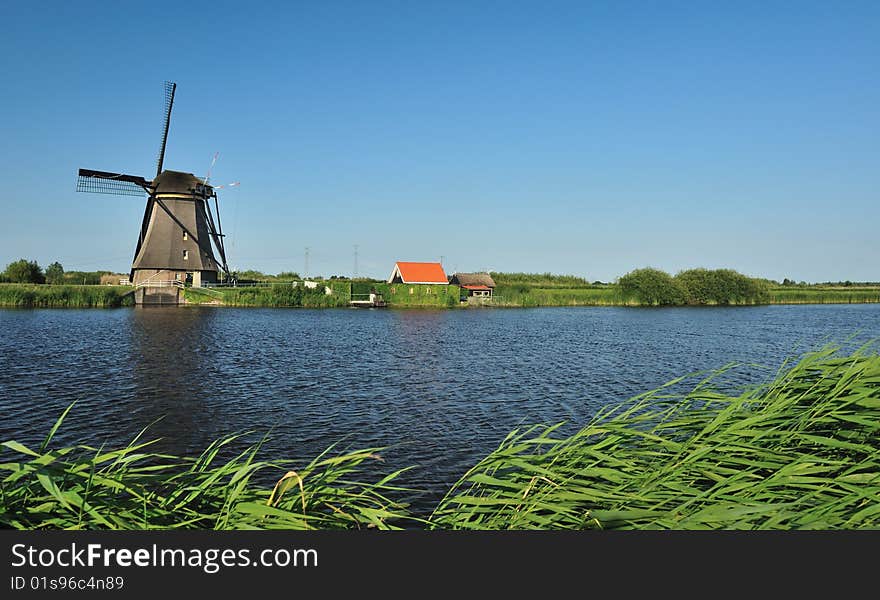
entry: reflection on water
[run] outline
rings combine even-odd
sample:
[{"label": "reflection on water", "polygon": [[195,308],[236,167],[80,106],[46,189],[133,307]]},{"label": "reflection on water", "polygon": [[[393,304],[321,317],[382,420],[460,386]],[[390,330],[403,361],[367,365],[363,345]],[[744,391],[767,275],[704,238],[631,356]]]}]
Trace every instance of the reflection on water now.
[{"label": "reflection on water", "polygon": [[[507,432],[524,423],[584,422],[603,405],[616,403],[683,373],[714,368],[735,360],[775,366],[790,353],[860,332],[860,340],[880,336],[880,305],[821,305],[694,309],[560,308],[555,309],[439,311],[256,309],[169,307],[104,310],[0,310],[0,438],[37,444],[66,405],[78,402],[59,434],[59,442],[126,443],[150,423],[150,437],[161,437],[160,450],[193,455],[219,436],[245,430],[271,434],[264,456],[274,458],[307,458],[336,442],[351,446],[390,445],[383,471],[416,464],[404,482],[436,494],[500,441]],[[742,370],[738,382],[756,378],[761,371]]]},{"label": "reflection on water", "polygon": [[210,336],[211,324],[217,314],[212,311],[193,311],[165,310],[160,307],[139,307],[132,311],[131,328],[131,344],[127,349],[132,378],[132,391],[137,400],[124,408],[130,413],[119,432],[130,438],[161,416],[163,422],[152,428],[154,433],[161,433],[170,449],[186,448],[191,451],[197,451],[212,441],[202,423],[206,415],[211,413],[210,401],[212,388],[221,386],[222,382],[210,365],[210,353],[203,347]]}]

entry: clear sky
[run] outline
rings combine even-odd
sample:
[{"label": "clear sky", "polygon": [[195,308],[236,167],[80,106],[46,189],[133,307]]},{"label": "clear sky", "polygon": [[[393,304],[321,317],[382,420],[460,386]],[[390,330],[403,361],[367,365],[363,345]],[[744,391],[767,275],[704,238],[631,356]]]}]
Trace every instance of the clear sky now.
[{"label": "clear sky", "polygon": [[153,2],[142,3],[4,2],[0,8],[3,88],[0,98],[0,264],[24,257],[73,269],[128,271],[144,206],[138,198],[75,193],[76,170],[81,167],[153,176],[160,135],[164,80],[178,83],[165,167],[205,175],[214,152],[220,152],[212,182],[242,181],[239,189],[219,191],[232,268],[303,272],[305,246],[309,246],[311,274],[352,274],[354,244],[359,246],[359,274],[384,278],[397,260],[440,260],[448,270],[547,271],[607,280],[648,264],[671,272],[695,266],[734,268],[751,275],[812,281],[880,280],[880,2],[641,2]]}]

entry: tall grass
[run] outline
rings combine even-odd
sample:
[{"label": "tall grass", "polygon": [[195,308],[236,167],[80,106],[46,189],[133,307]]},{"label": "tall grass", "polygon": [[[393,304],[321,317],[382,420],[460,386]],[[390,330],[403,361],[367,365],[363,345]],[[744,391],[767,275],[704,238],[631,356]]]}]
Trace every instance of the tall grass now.
[{"label": "tall grass", "polygon": [[[287,529],[392,528],[403,516],[403,506],[385,497],[396,472],[374,483],[360,483],[349,478],[364,461],[381,459],[375,450],[367,449],[345,454],[324,453],[307,464],[295,467],[286,461],[274,463],[257,460],[259,443],[226,460],[217,458],[238,436],[230,436],[213,443],[198,458],[190,459],[149,452],[150,442],[135,440],[124,449],[108,450],[84,445],[51,450],[50,442],[64,414],[39,449],[34,450],[14,441],[3,442],[2,447],[17,454],[20,460],[0,465],[6,476],[0,484],[0,527],[22,529]],[[254,484],[254,477],[263,472],[276,473],[277,484],[271,488]]]},{"label": "tall grass", "polygon": [[832,303],[836,304],[843,303],[880,303],[880,288],[855,288],[839,287],[835,288],[774,288],[769,291],[770,298],[769,302],[773,304],[811,304]]},{"label": "tall grass", "polygon": [[218,289],[222,294],[221,302],[226,305],[233,306],[272,307],[296,307],[319,308],[348,306],[349,296],[334,292],[331,296],[325,293],[324,285],[320,285],[316,288],[312,289],[299,285],[295,287],[289,284],[278,284],[265,287],[245,287]]},{"label": "tall grass", "polygon": [[[526,285],[497,285],[493,305],[513,307],[566,306],[652,306],[655,302],[644,302],[623,292],[618,285],[595,285],[568,288],[562,287],[543,288]],[[797,288],[773,288],[765,292],[760,301],[753,299],[730,299],[724,304],[737,305],[774,304],[823,304],[880,303],[880,288],[866,288],[862,289],[842,288],[801,289]],[[707,300],[704,304],[714,305],[719,303]]]},{"label": "tall grass", "polygon": [[635,303],[625,299],[617,286],[610,285],[573,288],[556,287],[552,288],[535,288],[519,285],[498,285],[494,292],[493,304],[497,306],[516,307],[561,306],[619,306]]},{"label": "tall grass", "polygon": [[880,357],[865,351],[839,357],[832,348],[808,355],[792,367],[781,370],[773,381],[736,395],[724,394],[711,385],[717,372],[684,394],[669,393],[670,385],[637,398],[635,403],[602,413],[571,437],[558,436],[558,427],[536,427],[513,432],[497,448],[454,485],[430,518],[433,528],[454,529],[608,528],[645,529],[814,529],[880,527]]},{"label": "tall grass", "polygon": [[[680,378],[597,416],[573,435],[560,435],[560,425],[531,427],[515,431],[456,482],[430,515],[413,516],[397,498],[403,491],[393,483],[400,470],[366,483],[360,475],[364,461],[379,460],[379,449],[323,454],[305,465],[257,460],[260,443],[221,461],[220,456],[238,439],[235,435],[216,442],[195,459],[152,453],[143,433],[124,449],[107,450],[86,445],[52,449],[52,439],[65,415],[60,418],[38,449],[10,440],[0,446],[11,459],[0,465],[0,527],[29,529],[276,528],[288,529],[424,527],[434,529],[819,529],[880,528],[880,356],[867,347],[846,356],[833,347],[806,355],[794,364],[784,365],[770,381],[738,393],[725,393],[718,380],[732,365],[699,379]],[[268,476],[275,486],[261,483]]]},{"label": "tall grass", "polygon": [[591,286],[590,282],[583,277],[571,275],[563,275],[548,273],[521,273],[523,272],[510,273],[492,272],[491,275],[497,285],[527,285],[533,287],[549,288],[550,287],[563,287],[567,288]]},{"label": "tall grass", "polygon": [[129,293],[132,288],[121,286],[80,285],[47,285],[25,284],[0,284],[0,306],[6,306],[26,308],[40,307],[65,308],[115,307],[133,305],[133,299]]}]

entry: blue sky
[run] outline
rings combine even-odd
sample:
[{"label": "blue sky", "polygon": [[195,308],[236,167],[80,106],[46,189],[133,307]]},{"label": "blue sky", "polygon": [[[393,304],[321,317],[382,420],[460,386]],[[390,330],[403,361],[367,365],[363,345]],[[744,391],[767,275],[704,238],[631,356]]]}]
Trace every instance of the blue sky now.
[{"label": "blue sky", "polygon": [[396,2],[212,3],[3,3],[0,44],[5,84],[0,99],[3,143],[0,147],[0,264],[25,256],[75,269],[128,270],[144,205],[136,198],[75,193],[75,170],[82,167],[153,176],[159,142],[164,79],[178,83],[165,167],[205,175],[214,152],[221,152],[212,181],[241,181],[240,188],[221,192],[221,210],[233,268],[304,271],[304,247],[310,247],[310,273],[351,274],[354,243],[359,246],[359,274],[384,278],[397,260],[443,260],[447,269],[569,273],[606,281],[647,264],[673,272],[695,266],[734,268],[756,276],[814,281],[880,279],[880,145],[880,3],[780,3]]}]

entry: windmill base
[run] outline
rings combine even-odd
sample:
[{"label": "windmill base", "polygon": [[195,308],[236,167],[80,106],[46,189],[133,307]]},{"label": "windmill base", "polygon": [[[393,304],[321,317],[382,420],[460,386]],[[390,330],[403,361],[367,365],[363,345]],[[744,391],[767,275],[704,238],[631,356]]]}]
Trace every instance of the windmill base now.
[{"label": "windmill base", "polygon": [[134,295],[135,305],[163,305],[176,306],[180,304],[180,292],[179,288],[170,286],[156,287],[144,286],[136,289]]}]

